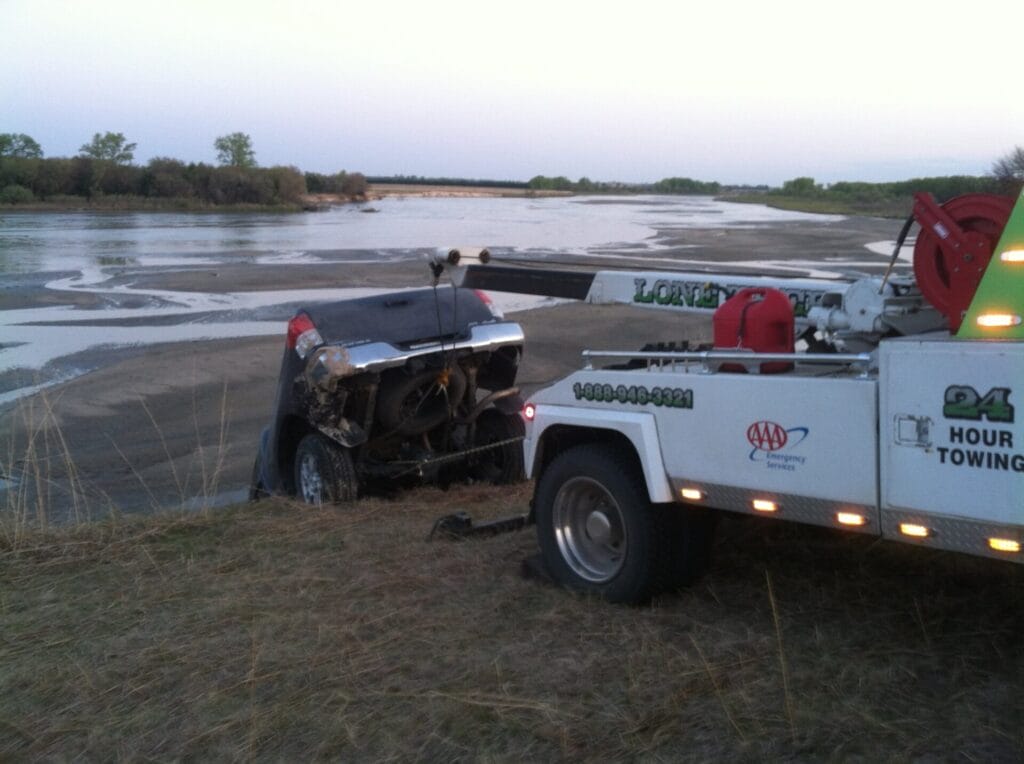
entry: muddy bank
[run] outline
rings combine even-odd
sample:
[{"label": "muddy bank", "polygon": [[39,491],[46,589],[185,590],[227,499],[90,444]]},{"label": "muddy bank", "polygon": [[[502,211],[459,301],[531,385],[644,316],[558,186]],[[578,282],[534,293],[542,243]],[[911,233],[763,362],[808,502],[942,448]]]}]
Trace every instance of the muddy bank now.
[{"label": "muddy bank", "polygon": [[849,217],[837,221],[810,225],[805,222],[781,222],[770,227],[736,226],[725,228],[659,229],[659,235],[670,250],[677,249],[680,257],[705,256],[717,262],[731,262],[757,260],[781,260],[834,261],[847,260],[863,263],[873,261],[865,249],[865,243],[896,238],[901,224],[888,219],[864,217]]}]

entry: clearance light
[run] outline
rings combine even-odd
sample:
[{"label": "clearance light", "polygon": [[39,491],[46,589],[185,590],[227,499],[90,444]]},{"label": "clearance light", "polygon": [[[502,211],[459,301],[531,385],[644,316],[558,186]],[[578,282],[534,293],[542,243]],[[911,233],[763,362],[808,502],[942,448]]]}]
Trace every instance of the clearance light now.
[{"label": "clearance light", "polygon": [[534,421],[536,414],[536,409],[535,405],[531,403],[527,403],[523,409],[523,415],[527,421]]},{"label": "clearance light", "polygon": [[930,529],[922,525],[907,523],[900,523],[899,528],[900,532],[904,535],[919,538],[925,538],[930,536]]},{"label": "clearance light", "polygon": [[988,544],[991,549],[1002,552],[1017,553],[1021,552],[1021,542],[1010,539],[993,537],[988,539]]},{"label": "clearance light", "polygon": [[867,521],[864,516],[856,513],[842,512],[836,513],[836,519],[840,524],[850,526],[861,526],[865,525]]},{"label": "clearance light", "polygon": [[978,316],[977,323],[980,327],[989,328],[1003,328],[1020,325],[1022,322],[1022,316],[1013,314],[990,313]]},{"label": "clearance light", "polygon": [[691,501],[700,501],[704,499],[704,494],[701,490],[694,488],[682,488],[680,492],[683,499]]},{"label": "clearance light", "polygon": [[1002,262],[1011,263],[1024,263],[1024,249],[1011,249],[1003,252],[1000,258]]},{"label": "clearance light", "polygon": [[773,513],[778,511],[779,505],[773,501],[762,499],[754,499],[752,502],[752,506],[754,510],[760,512]]}]

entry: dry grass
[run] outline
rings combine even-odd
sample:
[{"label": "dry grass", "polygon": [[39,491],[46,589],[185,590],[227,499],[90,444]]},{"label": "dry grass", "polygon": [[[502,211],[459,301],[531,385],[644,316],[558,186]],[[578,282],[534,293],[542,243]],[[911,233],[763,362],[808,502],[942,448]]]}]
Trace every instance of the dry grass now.
[{"label": "dry grass", "polygon": [[7,433],[0,451],[0,477],[4,482],[0,495],[0,542],[15,549],[31,528],[45,528],[52,520],[52,507],[59,503],[65,507],[68,521],[78,523],[91,519],[90,503],[52,402],[48,395],[42,393],[28,399],[12,411],[10,417],[21,421],[23,437],[19,443],[13,428]]},{"label": "dry grass", "polygon": [[[76,524],[118,514],[122,508],[91,477],[78,461],[85,449],[66,433],[60,395],[41,391],[0,413],[0,520],[0,538],[13,549],[28,531],[53,525]],[[135,490],[136,505],[127,508],[157,513],[171,509],[207,510],[220,500],[226,462],[230,454],[230,391],[226,382],[220,385],[215,407],[202,405],[193,394],[189,416],[179,418],[191,424],[191,439],[180,437],[171,445],[159,421],[143,395],[138,398],[140,424],[127,439],[122,432],[101,430],[101,437],[91,441],[93,448],[100,447],[106,462],[104,469],[124,475],[122,483]],[[152,441],[159,446],[139,454],[139,439]],[[155,460],[151,451],[160,452]]]},{"label": "dry grass", "polygon": [[16,546],[0,538],[0,758],[158,759],[609,760],[917,759],[1018,760],[1024,755],[1021,634],[1024,586],[1022,568],[758,520],[723,523],[713,573],[695,587],[637,610],[613,606],[520,577],[520,561],[536,549],[532,531],[467,542],[424,541],[433,518],[454,508],[494,517],[525,509],[529,489],[478,488],[407,493],[401,500],[311,511],[276,501],[189,516],[161,516],[27,531]]}]

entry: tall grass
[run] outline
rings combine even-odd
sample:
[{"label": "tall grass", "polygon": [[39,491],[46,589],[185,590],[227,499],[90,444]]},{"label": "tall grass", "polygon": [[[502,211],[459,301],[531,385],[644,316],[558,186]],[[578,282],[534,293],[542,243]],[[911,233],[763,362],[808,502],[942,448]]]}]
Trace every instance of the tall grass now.
[{"label": "tall grass", "polygon": [[0,477],[4,481],[0,496],[0,537],[8,549],[17,548],[32,530],[45,529],[54,525],[75,524],[116,516],[122,512],[162,512],[172,510],[207,511],[215,504],[220,491],[229,449],[229,389],[225,381],[220,394],[216,441],[211,445],[204,445],[201,428],[208,412],[201,411],[194,394],[191,415],[195,439],[192,459],[184,471],[172,454],[163,429],[143,397],[138,401],[152,429],[153,441],[160,443],[177,497],[171,501],[158,497],[134,457],[119,444],[115,433],[106,433],[111,461],[123,464],[142,497],[141,506],[118,506],[90,476],[83,474],[75,458],[75,450],[65,434],[60,415],[60,397],[45,392],[26,398],[0,415],[0,431],[4,432],[3,454],[0,458]]},{"label": "tall grass", "polygon": [[0,517],[0,535],[10,549],[19,546],[31,528],[46,528],[52,521],[51,508],[58,496],[70,507],[69,517],[75,524],[92,518],[92,508],[54,408],[55,401],[45,392],[27,399],[8,414],[11,421],[0,469],[6,485]]}]

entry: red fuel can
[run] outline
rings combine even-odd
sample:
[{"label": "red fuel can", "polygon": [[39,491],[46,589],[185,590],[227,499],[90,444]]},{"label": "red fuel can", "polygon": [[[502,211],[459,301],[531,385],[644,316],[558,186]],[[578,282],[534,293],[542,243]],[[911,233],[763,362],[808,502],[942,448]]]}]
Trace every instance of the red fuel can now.
[{"label": "red fuel can", "polygon": [[[791,301],[782,291],[767,287],[749,287],[741,290],[720,306],[713,315],[714,346],[716,350],[727,350],[740,348],[756,352],[775,353],[794,353],[794,315]],[[760,373],[777,373],[790,370],[793,364],[785,362],[768,362],[759,364]],[[726,364],[721,367],[724,371],[746,372],[747,368],[739,364]]]}]

